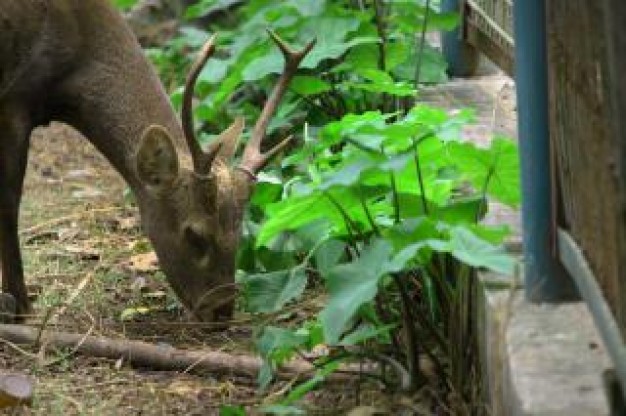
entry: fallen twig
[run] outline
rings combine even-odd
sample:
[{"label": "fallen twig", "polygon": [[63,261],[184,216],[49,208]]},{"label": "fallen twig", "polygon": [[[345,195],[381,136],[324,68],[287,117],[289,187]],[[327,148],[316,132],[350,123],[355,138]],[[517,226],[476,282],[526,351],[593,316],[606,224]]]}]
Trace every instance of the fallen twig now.
[{"label": "fallen twig", "polygon": [[[121,358],[131,365],[161,370],[191,370],[255,378],[262,364],[261,359],[255,356],[231,354],[219,351],[195,350],[183,350],[164,345],[156,345],[141,341],[136,341],[121,339],[114,339],[98,336],[88,336],[81,334],[45,330],[41,335],[41,340],[49,346],[53,346],[57,348],[71,348],[78,353],[117,360]],[[3,324],[0,328],[0,339],[15,344],[32,344],[38,339],[39,333],[38,329],[23,325]],[[315,373],[315,367],[309,363],[301,360],[293,360],[278,369],[276,376],[283,380],[292,380],[293,378],[308,377]],[[344,371],[335,373],[329,376],[327,381],[346,381],[354,378],[354,374],[348,374]],[[358,372],[358,366],[346,367],[344,370]]]}]

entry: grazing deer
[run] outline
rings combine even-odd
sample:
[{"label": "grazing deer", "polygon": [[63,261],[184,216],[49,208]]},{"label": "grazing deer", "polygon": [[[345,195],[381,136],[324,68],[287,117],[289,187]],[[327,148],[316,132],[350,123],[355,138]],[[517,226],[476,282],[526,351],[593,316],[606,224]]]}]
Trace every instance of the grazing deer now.
[{"label": "grazing deer", "polygon": [[192,117],[192,95],[197,76],[215,49],[213,38],[207,42],[192,67],[186,83],[182,109],[182,128],[159,81],[130,30],[108,0],[0,0],[0,167],[0,246],[2,270],[2,291],[14,297],[18,315],[31,311],[24,281],[18,235],[18,214],[31,131],[54,120],[69,124],[84,134],[123,177],[136,197],[144,230],[151,241],[170,285],[185,306],[200,320],[222,319],[231,316],[234,294],[235,258],[244,208],[255,183],[256,173],[289,142],[290,137],[263,154],[261,146],[269,122],[300,63],[313,46],[313,41],[300,51],[293,51],[275,35],[271,35],[285,57],[285,68],[254,127],[239,163],[232,168],[230,162],[245,124],[239,118],[204,151],[195,138]]}]

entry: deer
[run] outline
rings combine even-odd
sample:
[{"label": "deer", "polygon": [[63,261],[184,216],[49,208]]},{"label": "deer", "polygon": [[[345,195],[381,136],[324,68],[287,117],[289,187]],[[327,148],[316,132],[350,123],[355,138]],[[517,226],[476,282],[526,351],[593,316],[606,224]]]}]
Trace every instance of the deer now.
[{"label": "deer", "polygon": [[3,296],[13,300],[17,319],[32,312],[25,284],[18,232],[18,215],[31,133],[34,128],[58,121],[72,126],[86,137],[122,177],[134,195],[141,219],[142,229],[150,240],[169,285],[192,317],[201,321],[224,321],[232,316],[237,289],[235,283],[235,259],[245,207],[254,189],[258,172],[293,140],[291,135],[266,151],[261,149],[269,123],[300,64],[315,44],[315,38],[300,50],[294,50],[272,31],[268,32],[284,57],[284,68],[264,106],[237,163],[234,158],[245,124],[239,117],[208,146],[201,146],[196,138],[193,116],[194,87],[201,71],[216,49],[215,35],[206,42],[190,68],[185,84],[180,121],[158,77],[120,13],[106,0],[0,0],[0,176],[0,256]]}]

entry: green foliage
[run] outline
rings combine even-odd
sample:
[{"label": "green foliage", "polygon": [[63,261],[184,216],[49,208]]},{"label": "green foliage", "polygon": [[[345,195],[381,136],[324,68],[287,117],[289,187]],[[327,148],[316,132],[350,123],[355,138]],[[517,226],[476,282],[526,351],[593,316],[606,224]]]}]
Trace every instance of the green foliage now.
[{"label": "green foliage", "polygon": [[244,408],[239,406],[233,406],[223,405],[220,407],[219,414],[221,416],[246,416],[246,412]]},{"label": "green foliage", "polygon": [[[467,267],[482,268],[512,275],[515,261],[499,245],[508,232],[505,227],[489,227],[479,224],[486,211],[487,197],[515,207],[519,204],[519,169],[516,145],[508,139],[497,138],[486,149],[460,140],[460,127],[472,119],[471,112],[448,113],[419,104],[404,115],[375,111],[347,115],[316,130],[316,137],[310,137],[283,162],[283,168],[290,171],[289,179],[280,184],[271,176],[264,176],[259,185],[260,195],[253,199],[253,211],[261,212],[248,241],[255,241],[251,253],[276,250],[303,259],[285,268],[273,269],[260,255],[254,267],[266,270],[248,275],[242,282],[249,311],[254,313],[275,312],[300,298],[306,284],[322,284],[327,293],[327,300],[315,320],[299,328],[271,328],[269,333],[264,332],[261,353],[266,363],[260,379],[262,386],[270,382],[272,369],[299,350],[308,350],[321,345],[340,351],[350,345],[390,344],[404,318],[396,305],[401,301],[400,288],[406,286],[411,292],[421,287],[423,306],[419,313],[426,312],[440,338],[447,336],[449,322],[442,318],[450,308],[457,308],[460,288],[469,277]],[[392,300],[382,308],[389,308],[384,320],[379,313],[381,296]],[[320,371],[333,371],[328,365],[337,363],[333,360],[319,362]],[[319,375],[304,387],[312,388],[322,381]]]},{"label": "green foliage", "polygon": [[[308,55],[269,128],[269,142],[292,132],[303,139],[285,157],[261,174],[246,217],[239,258],[244,306],[261,321],[256,345],[264,364],[259,376],[260,387],[267,388],[277,367],[300,352],[323,348],[331,351],[314,362],[318,370],[312,379],[290,390],[281,402],[261,409],[271,414],[297,414],[296,402],[363,347],[368,351],[402,347],[393,357],[405,367],[414,384],[420,370],[410,359],[418,354],[401,334],[426,334],[433,339],[422,343],[432,357],[445,356],[454,362],[453,347],[460,331],[465,286],[471,279],[470,268],[484,268],[503,273],[513,273],[514,261],[500,246],[507,233],[506,227],[488,227],[480,223],[487,210],[487,198],[516,207],[520,202],[518,154],[514,142],[497,137],[488,148],[461,141],[460,128],[473,120],[472,110],[452,112],[414,103],[420,83],[445,81],[445,65],[440,54],[427,44],[421,51],[416,40],[423,24],[430,30],[452,29],[457,23],[457,16],[426,9],[422,0],[383,0],[384,11],[378,10],[369,2],[289,0],[281,1],[251,0],[230,12],[237,24],[233,27],[215,25],[222,51],[200,74],[195,115],[202,130],[217,131],[227,126],[235,116],[242,115],[251,120],[257,117],[277,74],[282,71],[282,58],[264,31],[270,27],[295,46],[317,37],[317,45]],[[197,49],[209,35],[203,30],[187,26],[166,48],[151,51],[151,57],[171,87],[173,102],[178,106],[185,68],[189,66],[189,48]],[[308,288],[324,293],[323,302],[308,320],[276,326],[273,317],[286,318]],[[202,0],[187,10],[189,20],[232,6],[230,0]]]},{"label": "green foliage", "polygon": [[136,4],[138,0],[114,0],[113,2],[115,6],[123,10],[127,10],[131,8]]},{"label": "green foliage", "polygon": [[[294,45],[303,45],[315,37],[318,43],[302,64],[301,76],[295,80],[282,106],[283,114],[270,127],[270,133],[300,124],[307,113],[310,121],[330,121],[348,113],[377,108],[390,97],[409,97],[415,95],[415,65],[421,55],[421,81],[429,83],[445,80],[445,64],[438,53],[429,45],[418,55],[415,39],[416,29],[422,22],[426,11],[419,1],[389,2],[384,28],[376,25],[375,9],[368,4],[361,9],[344,2],[290,0],[286,1],[253,0],[231,11],[237,23],[234,27],[215,26],[210,28],[219,32],[218,42],[228,54],[220,54],[210,61],[199,77],[198,94],[201,101],[195,112],[196,118],[215,130],[225,128],[234,117],[242,114],[253,119],[258,115],[258,105],[268,93],[273,80],[282,70],[282,58],[265,32],[270,28]],[[180,90],[172,86],[181,85],[191,57],[188,51],[190,47],[197,49],[210,33],[189,25],[166,48],[151,50],[150,54],[173,93],[174,102],[178,103]],[[186,18],[193,19],[233,6],[233,0],[202,0],[187,9]],[[429,29],[435,30],[456,25],[456,16],[430,10]]]}]

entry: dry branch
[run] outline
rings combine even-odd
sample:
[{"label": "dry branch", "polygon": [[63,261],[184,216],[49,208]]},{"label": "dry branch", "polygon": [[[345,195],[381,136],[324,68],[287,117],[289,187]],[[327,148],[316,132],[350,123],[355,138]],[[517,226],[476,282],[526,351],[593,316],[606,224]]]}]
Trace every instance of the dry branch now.
[{"label": "dry branch", "polygon": [[[38,339],[50,346],[58,348],[70,348],[81,354],[118,360],[121,358],[133,366],[164,370],[206,372],[217,374],[239,376],[255,378],[262,364],[261,360],[257,357],[245,355],[235,355],[219,351],[203,350],[183,350],[168,346],[155,345],[146,342],[93,336],[87,336],[80,334],[45,330],[42,334],[35,328],[22,325],[2,324],[0,328],[0,339],[16,344],[34,344]],[[315,370],[311,364],[302,360],[294,360],[280,367],[276,377],[285,380],[291,380],[295,378],[310,376]],[[340,373],[334,373],[329,380],[340,381],[350,379],[351,375]]]}]

